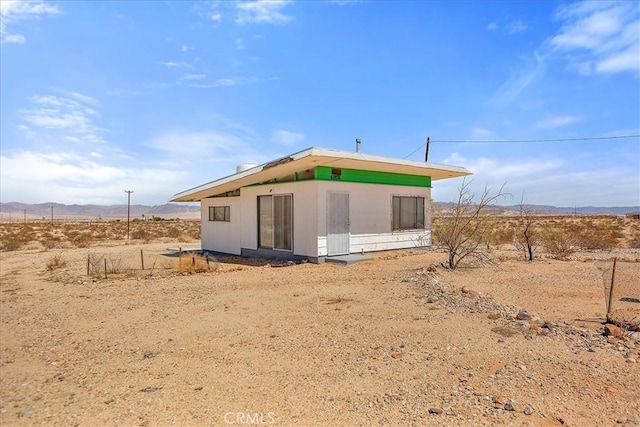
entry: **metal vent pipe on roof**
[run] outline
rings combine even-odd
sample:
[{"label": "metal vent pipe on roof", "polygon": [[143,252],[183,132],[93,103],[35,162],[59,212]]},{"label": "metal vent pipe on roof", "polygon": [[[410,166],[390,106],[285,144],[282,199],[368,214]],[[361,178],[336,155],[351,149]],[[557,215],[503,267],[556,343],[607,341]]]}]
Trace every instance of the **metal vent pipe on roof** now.
[{"label": "metal vent pipe on roof", "polygon": [[245,164],[238,165],[236,168],[236,173],[240,173],[257,166],[257,164],[253,163],[243,163]]},{"label": "metal vent pipe on roof", "polygon": [[356,152],[359,153],[361,148],[361,142],[360,138],[356,138]]}]

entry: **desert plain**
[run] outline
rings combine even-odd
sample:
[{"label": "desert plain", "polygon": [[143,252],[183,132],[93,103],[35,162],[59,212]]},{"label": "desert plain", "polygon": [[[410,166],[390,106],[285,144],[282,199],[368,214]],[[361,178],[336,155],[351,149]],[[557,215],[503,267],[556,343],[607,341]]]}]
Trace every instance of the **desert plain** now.
[{"label": "desert plain", "polygon": [[[95,234],[100,227],[62,239],[55,226],[36,228],[32,239],[0,253],[0,425],[295,426],[496,426],[593,426],[640,425],[640,340],[633,328],[605,332],[608,269],[615,257],[620,265],[612,309],[631,326],[640,319],[639,287],[640,249],[629,245],[604,249],[578,249],[559,260],[540,249],[534,262],[524,262],[522,250],[504,243],[486,249],[491,262],[465,264],[454,271],[442,267],[447,254],[438,248],[371,253],[372,260],[347,266],[211,256],[208,263],[186,250],[199,246],[197,232],[178,224],[164,224],[179,229],[162,236],[138,231],[128,240],[122,238],[122,223],[116,236]],[[639,224],[629,221],[625,226],[635,233]]]}]

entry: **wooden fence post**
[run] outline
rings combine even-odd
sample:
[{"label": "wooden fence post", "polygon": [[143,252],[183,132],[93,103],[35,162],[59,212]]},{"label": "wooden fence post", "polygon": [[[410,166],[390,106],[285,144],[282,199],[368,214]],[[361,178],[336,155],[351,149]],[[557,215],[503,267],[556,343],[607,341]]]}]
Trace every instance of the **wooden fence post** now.
[{"label": "wooden fence post", "polygon": [[614,292],[615,276],[616,264],[617,258],[614,258],[613,263],[611,281],[609,296],[607,304],[607,320],[609,320],[609,316],[611,311],[612,305],[612,300]]},{"label": "wooden fence post", "polygon": [[107,260],[108,259],[104,258],[104,279],[107,279]]},{"label": "wooden fence post", "polygon": [[143,251],[142,249],[140,250],[141,262],[142,270],[145,270],[144,263]]}]

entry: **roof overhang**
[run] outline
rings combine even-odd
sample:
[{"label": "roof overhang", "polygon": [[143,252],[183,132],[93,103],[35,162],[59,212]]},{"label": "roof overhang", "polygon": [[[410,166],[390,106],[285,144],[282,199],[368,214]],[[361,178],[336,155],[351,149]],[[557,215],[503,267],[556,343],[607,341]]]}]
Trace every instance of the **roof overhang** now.
[{"label": "roof overhang", "polygon": [[299,152],[196,187],[179,193],[172,197],[171,202],[195,202],[210,197],[239,189],[243,187],[285,178],[294,174],[313,169],[317,166],[328,166],[333,168],[354,169],[431,177],[432,181],[471,175],[470,171],[463,167],[377,156],[356,152],[350,152],[319,148],[309,148]]}]

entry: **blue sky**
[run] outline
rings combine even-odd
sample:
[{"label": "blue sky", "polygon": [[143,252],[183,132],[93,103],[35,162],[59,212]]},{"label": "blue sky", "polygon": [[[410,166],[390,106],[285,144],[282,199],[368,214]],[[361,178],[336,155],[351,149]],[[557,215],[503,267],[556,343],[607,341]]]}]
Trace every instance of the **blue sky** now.
[{"label": "blue sky", "polygon": [[[503,185],[514,196],[504,204],[526,203],[565,206],[640,206],[640,33],[640,7],[637,2],[469,1],[193,1],[2,1],[0,96],[1,118],[0,201],[118,204],[126,203],[125,190],[133,190],[132,203],[163,204],[176,193],[233,173],[238,163],[262,163],[312,146],[354,151],[354,138],[361,138],[364,153],[423,161],[426,136],[431,138],[429,161],[464,166],[474,172],[472,185],[479,194],[486,186],[496,189]],[[459,180],[435,181],[432,197],[437,201],[453,201]],[[484,143],[476,141],[502,141],[597,138],[630,135],[634,138],[536,142]]]}]

